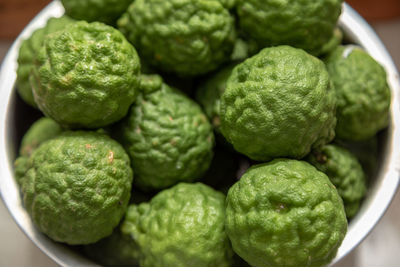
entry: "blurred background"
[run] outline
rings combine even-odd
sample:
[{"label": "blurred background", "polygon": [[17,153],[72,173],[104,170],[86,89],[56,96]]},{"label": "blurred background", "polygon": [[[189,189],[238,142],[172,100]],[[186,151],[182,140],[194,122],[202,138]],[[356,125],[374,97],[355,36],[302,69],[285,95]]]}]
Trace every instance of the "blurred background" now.
[{"label": "blurred background", "polygon": [[[363,243],[343,260],[333,267],[400,267],[400,193],[398,192],[384,217]],[[45,255],[25,236],[15,223],[1,201],[0,202],[0,266],[32,266],[51,267],[58,266]],[[386,46],[399,70],[400,68],[400,0],[349,0],[348,3],[354,8],[371,24]],[[2,61],[13,41],[29,21],[45,6],[52,1],[46,0],[0,0],[0,63]]]}]

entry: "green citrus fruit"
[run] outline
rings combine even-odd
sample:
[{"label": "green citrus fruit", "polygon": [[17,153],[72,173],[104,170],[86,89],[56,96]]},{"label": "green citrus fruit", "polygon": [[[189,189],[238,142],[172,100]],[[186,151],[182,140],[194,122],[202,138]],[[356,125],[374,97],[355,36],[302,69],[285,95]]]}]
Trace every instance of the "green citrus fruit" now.
[{"label": "green citrus fruit", "polygon": [[36,149],[44,142],[61,134],[63,130],[60,125],[50,118],[46,117],[42,117],[33,123],[23,137],[21,143],[19,152],[21,156],[25,156],[29,157],[35,149]]},{"label": "green citrus fruit", "polygon": [[121,33],[114,28],[98,22],[89,23],[81,21],[73,24],[61,31],[48,35],[39,53],[34,67],[30,77],[35,100],[40,110],[63,126],[78,128],[95,128],[102,127],[117,121],[124,117],[135,99],[139,84],[140,62],[134,47],[129,44]]},{"label": "green citrus fruit", "polygon": [[229,60],[235,39],[234,20],[227,9],[223,7],[219,0],[136,0],[130,6],[128,10],[118,22],[119,28],[135,46],[138,50],[141,57],[147,62],[163,71],[175,73],[181,76],[192,76],[206,73],[215,69],[223,62]]},{"label": "green citrus fruit", "polygon": [[221,122],[220,115],[220,99],[226,88],[226,83],[232,72],[232,71],[236,64],[232,64],[220,70],[215,74],[208,79],[199,86],[196,96],[196,100],[201,104],[205,113],[212,124],[215,131],[220,135],[220,126]]},{"label": "green citrus fruit", "polygon": [[337,97],[337,119],[336,134],[338,138],[347,140],[360,141],[371,138],[380,130],[388,126],[389,119],[390,97],[390,90],[386,78],[386,73],[383,67],[362,49],[355,46],[340,46],[329,55],[326,60],[326,66],[333,82]]},{"label": "green citrus fruit", "polygon": [[302,158],[310,152],[311,148],[323,145],[333,139],[336,120],[335,115],[336,100],[330,79],[323,62],[301,50],[287,46],[280,46],[264,49],[256,55],[246,60],[235,67],[227,82],[226,89],[222,96],[220,108],[221,118],[221,132],[237,151],[255,160],[266,160],[278,157]]},{"label": "green citrus fruit", "polygon": [[73,0],[61,0],[62,4],[65,9],[65,13],[71,17],[78,20],[85,20],[89,22],[98,21],[110,24],[114,23],[126,10],[132,2],[132,0]]},{"label": "green citrus fruit", "polygon": [[330,40],[341,11],[342,0],[305,0],[301,1],[295,0],[278,1],[274,0],[237,0],[237,12],[239,19],[239,24],[240,28],[245,35],[257,41],[261,47],[281,45],[290,45],[299,48],[301,48],[314,55],[320,55],[322,46]]},{"label": "green citrus fruit", "polygon": [[327,145],[318,150],[314,151],[308,156],[307,160],[319,170],[325,173],[336,187],[340,196],[343,200],[347,218],[351,218],[355,216],[359,209],[360,203],[366,192],[366,181],[363,169],[362,168],[356,157],[347,150],[336,145]]},{"label": "green citrus fruit", "polygon": [[224,227],[225,209],[225,196],[205,185],[199,183],[193,184],[181,183],[171,188],[161,191],[148,203],[129,206],[127,214],[121,228],[123,233],[131,236],[139,248],[141,253],[140,262],[140,267],[216,267],[231,266],[232,252]]},{"label": "green citrus fruit", "polygon": [[325,43],[321,49],[321,55],[325,55],[330,53],[334,50],[342,43],[343,37],[343,32],[339,29],[341,28],[335,28],[332,36],[330,40],[326,43]]},{"label": "green citrus fruit", "polygon": [[120,227],[117,227],[111,235],[93,244],[87,245],[84,247],[84,251],[87,256],[92,259],[98,263],[108,267],[139,267],[138,263],[139,255],[139,250],[135,242],[129,236],[121,234]]},{"label": "green citrus fruit", "polygon": [[20,183],[20,179],[24,176],[28,166],[28,160],[30,155],[44,142],[61,134],[62,129],[54,120],[44,117],[34,122],[25,134],[22,139],[19,151],[19,156],[14,163],[15,173],[16,179],[18,183]]},{"label": "green citrus fruit", "polygon": [[308,266],[312,267],[325,266],[333,259],[345,235],[347,228],[347,221],[342,201],[337,191],[327,176],[306,162],[302,161],[283,159],[276,159],[271,162],[252,166],[228,192],[227,199],[225,224],[227,233],[235,252],[252,266],[257,267],[291,267]]},{"label": "green citrus fruit", "polygon": [[181,181],[192,181],[201,177],[208,168],[212,159],[214,142],[214,138],[211,126],[201,109],[196,103],[177,90],[170,87],[163,82],[160,76],[154,75],[142,75],[141,93],[127,116],[117,127],[117,138],[125,147],[132,160],[132,166],[136,176],[135,181],[136,185],[145,190],[166,188]]},{"label": "green citrus fruit", "polygon": [[73,245],[93,243],[111,234],[113,230],[118,224],[125,212],[128,204],[133,176],[128,155],[118,143],[105,135],[93,132],[79,132],[66,132],[45,142],[35,150],[29,159],[27,171],[21,181],[24,205],[37,228],[53,240]]},{"label": "green citrus fruit", "polygon": [[19,49],[17,74],[17,91],[23,100],[27,103],[34,107],[37,107],[32,92],[32,88],[29,81],[29,75],[34,64],[34,59],[43,45],[44,39],[47,34],[52,33],[65,28],[65,27],[74,21],[66,16],[58,18],[51,18],[47,21],[46,25],[42,28],[35,30],[30,37],[22,41],[21,45]]}]

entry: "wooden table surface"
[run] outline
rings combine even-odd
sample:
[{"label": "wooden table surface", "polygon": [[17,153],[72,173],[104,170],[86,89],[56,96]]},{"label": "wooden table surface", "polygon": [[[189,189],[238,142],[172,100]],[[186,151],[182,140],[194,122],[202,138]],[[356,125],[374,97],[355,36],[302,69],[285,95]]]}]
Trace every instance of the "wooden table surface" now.
[{"label": "wooden table surface", "polygon": [[14,39],[19,33],[34,16],[49,3],[52,1],[50,0],[0,0],[0,39]]}]

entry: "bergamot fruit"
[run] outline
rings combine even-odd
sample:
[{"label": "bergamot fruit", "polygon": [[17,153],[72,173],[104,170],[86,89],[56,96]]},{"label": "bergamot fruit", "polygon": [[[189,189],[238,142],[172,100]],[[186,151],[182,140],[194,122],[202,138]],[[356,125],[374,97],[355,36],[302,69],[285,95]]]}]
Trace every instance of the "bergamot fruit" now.
[{"label": "bergamot fruit", "polygon": [[61,134],[63,130],[60,125],[50,118],[46,117],[42,117],[33,123],[23,137],[21,143],[19,152],[21,156],[29,157],[32,153],[35,150],[44,142]]},{"label": "bergamot fruit", "polygon": [[233,70],[221,99],[221,132],[237,151],[244,154],[252,159],[261,161],[279,157],[301,158],[307,155],[313,147],[319,147],[331,141],[334,137],[336,100],[330,79],[323,62],[300,49],[287,46],[280,46],[264,49],[254,56],[237,65]]},{"label": "bergamot fruit", "polygon": [[59,18],[50,18],[44,27],[34,31],[30,37],[22,41],[19,51],[18,59],[17,60],[18,64],[17,73],[17,91],[23,100],[27,103],[34,107],[37,107],[32,92],[32,88],[29,81],[29,76],[34,64],[34,59],[43,45],[44,39],[47,34],[52,33],[65,28],[65,27],[73,22],[73,20],[66,16],[63,16]]},{"label": "bergamot fruit", "polygon": [[126,216],[121,227],[123,234],[128,235],[136,242],[140,252],[140,267],[146,267],[226,267],[230,266],[233,254],[224,228],[225,208],[225,196],[209,187],[200,183],[192,184],[181,183],[171,188],[161,191],[148,203],[129,206]]},{"label": "bergamot fruit", "polygon": [[208,79],[200,85],[196,94],[196,99],[201,105],[205,113],[212,124],[214,129],[216,133],[220,134],[220,126],[221,122],[220,117],[220,99],[226,88],[227,81],[231,74],[235,64],[232,64],[222,69]]},{"label": "bergamot fruit", "polygon": [[327,69],[333,82],[337,97],[337,121],[336,132],[337,138],[354,141],[360,141],[370,139],[380,130],[387,127],[389,121],[390,95],[390,90],[386,78],[386,73],[383,67],[362,49],[355,46],[340,46],[327,57],[326,62]]},{"label": "bergamot fruit", "polygon": [[28,164],[28,160],[33,151],[37,149],[42,143],[57,136],[63,132],[62,128],[53,120],[47,117],[43,117],[32,124],[31,126],[25,134],[22,139],[19,151],[19,156],[14,163],[16,180],[20,184],[20,179],[24,176],[27,169]]},{"label": "bergamot fruit", "polygon": [[89,22],[99,21],[104,23],[111,24],[115,22],[126,10],[133,0],[74,0],[61,0],[63,6],[64,6],[66,14],[71,17],[78,20],[85,20]]},{"label": "bergamot fruit", "polygon": [[214,0],[135,0],[118,22],[118,27],[137,48],[141,57],[147,62],[163,71],[175,73],[181,76],[191,76],[203,74],[216,69],[220,64],[229,59],[235,39],[234,20],[227,9],[223,7],[220,1]]},{"label": "bergamot fruit", "polygon": [[142,75],[141,84],[141,91],[135,103],[131,108],[128,115],[116,128],[117,138],[124,146],[132,160],[132,166],[136,176],[135,181],[136,185],[144,190],[165,188],[182,181],[193,181],[203,175],[208,168],[212,159],[214,140],[212,128],[199,105],[177,90],[170,87],[163,82],[160,76],[154,75]]},{"label": "bergamot fruit", "polygon": [[343,38],[343,32],[339,29],[341,28],[335,28],[334,32],[330,40],[326,43],[325,43],[321,49],[321,55],[325,55],[330,53],[336,49],[342,42]]},{"label": "bergamot fruit", "polygon": [[323,46],[332,38],[332,34],[340,14],[343,0],[305,0],[301,1],[295,0],[280,1],[272,0],[237,0],[237,12],[239,19],[239,25],[243,33],[248,37],[257,41],[260,47],[274,46],[279,45],[289,45],[303,49],[314,55],[319,55]]},{"label": "bergamot fruit", "polygon": [[347,230],[347,221],[342,201],[337,191],[327,176],[308,163],[303,161],[283,159],[276,159],[271,162],[252,166],[229,191],[227,197],[225,226],[228,236],[236,253],[254,267],[293,267],[306,266],[310,267],[325,266],[334,258]]},{"label": "bergamot fruit", "polygon": [[21,182],[24,206],[38,229],[55,241],[62,242],[73,245],[93,243],[111,234],[113,230],[118,224],[125,212],[129,201],[133,175],[129,158],[122,146],[107,136],[99,133],[77,131],[79,132],[66,132],[45,142],[35,150],[29,159],[26,173]]},{"label": "bergamot fruit", "polygon": [[117,121],[124,117],[135,99],[139,84],[140,62],[135,49],[118,30],[98,22],[89,23],[81,21],[73,24],[61,31],[48,35],[36,59],[35,66],[30,77],[35,100],[40,110],[63,126],[74,128],[95,128],[102,127]]},{"label": "bergamot fruit", "polygon": [[84,251],[87,256],[92,259],[98,263],[108,267],[139,267],[138,263],[139,255],[139,251],[137,246],[130,236],[121,234],[120,227],[117,227],[111,235],[93,244],[87,245],[84,247]]},{"label": "bergamot fruit", "polygon": [[347,218],[351,218],[355,216],[359,209],[360,203],[366,192],[366,181],[363,169],[356,157],[347,150],[336,145],[326,145],[320,149],[312,152],[306,159],[319,170],[325,173],[336,187],[340,196],[343,200]]}]

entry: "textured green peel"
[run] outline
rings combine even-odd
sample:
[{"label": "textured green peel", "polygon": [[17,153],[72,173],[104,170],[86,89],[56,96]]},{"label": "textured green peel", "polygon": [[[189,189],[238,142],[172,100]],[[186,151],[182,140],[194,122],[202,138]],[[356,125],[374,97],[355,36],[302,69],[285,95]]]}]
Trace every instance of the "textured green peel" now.
[{"label": "textured green peel", "polygon": [[326,62],[327,69],[333,82],[337,97],[337,120],[336,133],[338,138],[353,141],[360,141],[370,139],[380,130],[387,127],[389,121],[390,95],[390,90],[386,78],[386,73],[383,67],[364,51],[360,48],[355,46],[339,46],[327,57]]},{"label": "textured green peel", "polygon": [[65,13],[71,17],[78,20],[85,20],[89,22],[98,21],[110,24],[114,23],[126,10],[133,0],[69,0],[61,0],[62,3],[65,9]]},{"label": "textured green peel", "polygon": [[342,0],[304,0],[300,1],[296,0],[237,0],[237,10],[240,28],[245,35],[257,41],[260,47],[274,46],[279,45],[290,45],[299,48],[301,48],[314,55],[320,55],[323,45],[329,41],[338,19],[341,12],[341,8]]},{"label": "textured green peel", "polygon": [[43,45],[44,39],[46,35],[63,29],[74,21],[67,16],[63,16],[59,18],[50,18],[44,27],[36,30],[32,34],[29,38],[22,41],[19,51],[18,59],[17,60],[18,64],[17,73],[17,90],[22,99],[27,103],[34,107],[37,107],[32,92],[32,88],[29,81],[29,76],[34,64],[34,59]]},{"label": "textured green peel", "polygon": [[347,218],[353,218],[358,211],[360,203],[366,192],[366,179],[362,168],[356,157],[347,150],[336,145],[327,145],[318,150],[314,151],[308,156],[307,160],[319,170],[325,173],[336,187],[340,196],[343,200],[346,213]]},{"label": "textured green peel", "polygon": [[90,23],[80,21],[61,31],[49,35],[38,55],[33,73],[30,77],[35,100],[40,110],[63,126],[77,128],[95,128],[102,127],[117,121],[126,115],[129,107],[135,99],[139,85],[140,62],[134,47],[130,45],[122,34],[113,28],[104,24],[96,22]]},{"label": "textured green peel", "polygon": [[225,206],[225,196],[205,185],[199,183],[191,184],[182,183],[158,193],[149,203],[129,206],[127,214],[121,228],[123,233],[130,236],[137,244],[141,252],[140,267],[226,267],[230,266],[233,254],[224,228]]},{"label": "textured green peel", "polygon": [[228,10],[221,5],[220,1],[214,0],[136,0],[130,6],[125,14],[118,20],[118,28],[126,35],[128,40],[134,44],[145,61],[166,72],[172,72],[182,76],[192,76],[206,73],[215,69],[222,63],[228,60],[235,40],[234,21]]},{"label": "textured green peel", "polygon": [[113,230],[118,224],[125,212],[129,200],[133,174],[130,165],[129,157],[124,150],[117,142],[102,134],[91,132],[66,132],[45,142],[33,152],[28,162],[28,169],[21,181],[24,205],[36,227],[53,240],[73,245],[93,243],[111,234]]},{"label": "textured green peel", "polygon": [[53,120],[47,117],[43,117],[32,124],[31,126],[25,134],[22,139],[19,151],[19,156],[14,163],[15,172],[15,176],[18,183],[20,183],[21,178],[25,175],[28,167],[28,163],[30,155],[44,142],[57,136],[63,132],[62,128]]},{"label": "textured green peel", "polygon": [[335,110],[336,100],[330,79],[323,62],[301,50],[287,46],[280,46],[264,49],[256,55],[237,65],[233,70],[221,99],[221,132],[237,151],[255,160],[267,160],[277,157],[301,158],[309,153],[312,147],[318,147],[332,140],[334,136],[334,128],[336,123]]},{"label": "textured green peel", "polygon": [[259,267],[291,267],[308,266],[312,267],[325,266],[333,259],[345,235],[347,228],[347,222],[342,201],[335,188],[324,173],[318,171],[311,165],[303,161],[283,159],[276,159],[271,162],[252,166],[228,192],[225,224],[226,230],[235,252],[252,266]]},{"label": "textured green peel", "polygon": [[159,76],[148,76],[142,75],[141,93],[127,116],[117,127],[118,139],[125,147],[132,160],[132,166],[136,175],[135,183],[142,189],[159,189],[168,187],[181,181],[193,181],[201,177],[209,166],[213,155],[214,138],[211,126],[201,109],[196,103],[180,92],[163,83]]}]

